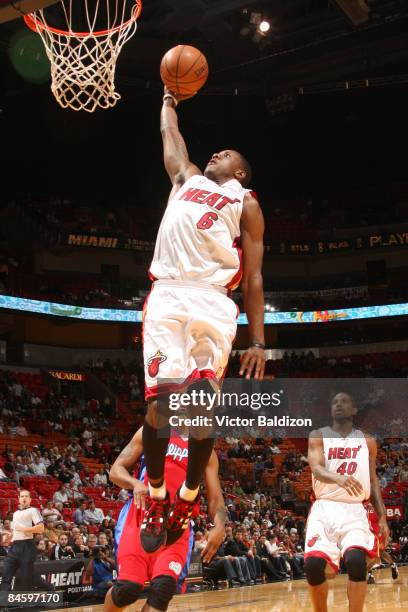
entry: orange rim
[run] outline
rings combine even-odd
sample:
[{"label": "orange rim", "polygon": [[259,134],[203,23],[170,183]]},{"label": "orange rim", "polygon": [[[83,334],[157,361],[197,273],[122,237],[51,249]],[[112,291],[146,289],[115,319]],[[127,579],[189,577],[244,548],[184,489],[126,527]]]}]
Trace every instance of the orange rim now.
[{"label": "orange rim", "polygon": [[138,19],[142,9],[142,4],[141,0],[135,0],[136,7],[133,12],[132,16],[128,20],[113,28],[94,32],[75,32],[66,30],[62,30],[49,26],[38,18],[34,13],[24,15],[24,21],[29,28],[35,32],[39,30],[50,32],[57,35],[74,36],[78,38],[84,38],[90,35],[96,37],[107,36],[108,34],[112,34],[123,29]]}]

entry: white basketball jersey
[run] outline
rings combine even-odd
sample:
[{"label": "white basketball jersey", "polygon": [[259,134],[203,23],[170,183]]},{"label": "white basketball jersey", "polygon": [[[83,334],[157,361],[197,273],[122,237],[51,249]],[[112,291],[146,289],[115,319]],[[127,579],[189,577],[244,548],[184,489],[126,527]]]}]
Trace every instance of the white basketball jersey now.
[{"label": "white basketball jersey", "polygon": [[341,437],[339,434],[329,427],[321,428],[323,439],[325,466],[330,472],[335,472],[345,476],[352,476],[361,483],[364,492],[359,496],[349,495],[345,489],[334,483],[324,483],[312,477],[313,488],[316,499],[325,499],[351,503],[361,502],[370,498],[370,481],[369,458],[369,450],[364,433],[360,430],[354,430],[345,438]]},{"label": "white basketball jersey", "polygon": [[244,198],[247,192],[235,178],[221,185],[201,175],[194,175],[183,185],[169,202],[158,232],[154,254],[149,273],[151,280],[164,279],[204,282],[233,289],[238,286],[242,275],[241,249],[239,245],[240,231],[240,221]]}]

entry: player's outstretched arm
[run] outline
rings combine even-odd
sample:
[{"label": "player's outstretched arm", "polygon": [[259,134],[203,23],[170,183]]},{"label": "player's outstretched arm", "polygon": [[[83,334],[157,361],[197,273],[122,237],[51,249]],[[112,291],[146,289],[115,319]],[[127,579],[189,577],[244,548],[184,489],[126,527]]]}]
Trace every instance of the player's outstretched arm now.
[{"label": "player's outstretched arm", "polygon": [[334,483],[342,487],[352,496],[358,496],[362,491],[362,486],[360,482],[351,476],[344,476],[335,472],[329,471],[325,466],[324,451],[322,434],[319,430],[315,430],[310,433],[308,448],[308,459],[309,465],[314,477],[318,480],[324,483]]},{"label": "player's outstretched arm", "polygon": [[366,440],[369,452],[370,485],[371,493],[371,501],[378,516],[378,522],[381,535],[383,536],[384,542],[388,542],[389,534],[389,529],[386,516],[386,510],[383,501],[376,471],[377,445],[376,440],[370,436],[366,436]]},{"label": "player's outstretched arm", "polygon": [[130,472],[135,466],[143,451],[142,434],[143,428],[140,428],[136,433],[128,444],[121,452],[116,459],[111,468],[109,473],[109,477],[112,482],[121,488],[133,491],[134,499],[134,503],[139,507],[144,507],[145,494],[147,493],[147,488],[144,483],[133,477]]},{"label": "player's outstretched arm", "polygon": [[243,254],[243,276],[241,284],[245,309],[248,319],[250,340],[254,344],[242,355],[240,373],[248,378],[253,374],[256,379],[263,379],[265,360],[264,348],[265,344],[264,333],[264,301],[262,267],[264,246],[263,248],[264,221],[262,212],[258,202],[253,196],[246,194],[241,219],[241,234]]},{"label": "player's outstretched arm", "polygon": [[227,512],[221,487],[219,477],[219,463],[218,458],[214,450],[213,450],[205,471],[205,481],[207,496],[209,515],[214,524],[214,528],[209,533],[207,543],[201,554],[204,562],[209,563],[224,540],[225,536],[225,525],[227,518]]},{"label": "player's outstretched arm", "polygon": [[163,104],[161,112],[160,125],[163,143],[164,164],[173,186],[172,196],[191,176],[198,174],[202,174],[198,167],[193,164],[190,160],[185,142],[178,128],[178,119],[176,111],[177,99],[175,95],[165,88],[165,94],[163,98]]}]

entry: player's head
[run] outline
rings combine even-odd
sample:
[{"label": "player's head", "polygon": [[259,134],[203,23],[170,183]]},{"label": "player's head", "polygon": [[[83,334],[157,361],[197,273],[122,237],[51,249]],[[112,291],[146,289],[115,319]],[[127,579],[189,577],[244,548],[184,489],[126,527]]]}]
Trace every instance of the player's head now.
[{"label": "player's head", "polygon": [[214,154],[213,154],[206,167],[204,173],[206,177],[220,184],[234,178],[238,180],[244,187],[248,186],[251,180],[252,173],[251,166],[242,154],[234,150],[225,150]]},{"label": "player's head", "polygon": [[26,508],[30,506],[31,500],[30,492],[27,490],[24,490],[24,489],[20,491],[19,496],[19,504],[22,508]]},{"label": "player's head", "polygon": [[346,392],[339,392],[332,397],[331,404],[331,414],[334,420],[338,422],[351,421],[357,412],[357,407],[353,396]]}]

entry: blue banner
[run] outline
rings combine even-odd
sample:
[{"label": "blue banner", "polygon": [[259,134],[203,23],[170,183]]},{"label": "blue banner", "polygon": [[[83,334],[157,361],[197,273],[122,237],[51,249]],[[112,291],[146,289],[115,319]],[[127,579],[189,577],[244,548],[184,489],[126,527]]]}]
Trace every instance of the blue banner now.
[{"label": "blue banner", "polygon": [[[0,295],[0,308],[27,312],[39,314],[66,317],[84,320],[131,323],[142,323],[142,311],[118,309],[93,308],[61,304],[10,296]],[[264,324],[285,324],[324,323],[396,316],[404,316],[408,314],[408,303],[384,305],[317,311],[297,311],[265,313]],[[238,325],[244,325],[248,323],[245,313],[238,315]]]}]

